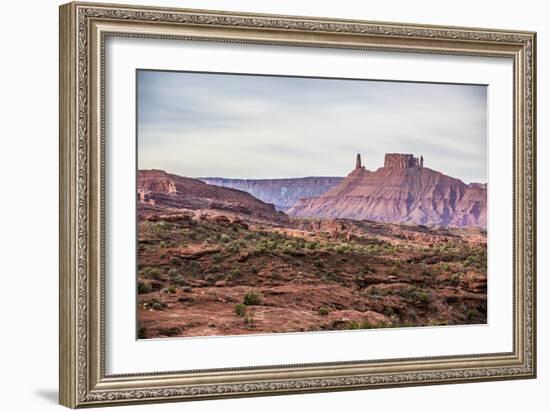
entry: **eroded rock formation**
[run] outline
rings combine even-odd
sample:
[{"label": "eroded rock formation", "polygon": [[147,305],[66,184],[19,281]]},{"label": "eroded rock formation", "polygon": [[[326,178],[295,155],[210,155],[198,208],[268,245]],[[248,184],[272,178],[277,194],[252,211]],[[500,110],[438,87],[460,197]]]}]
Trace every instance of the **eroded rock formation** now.
[{"label": "eroded rock formation", "polygon": [[286,211],[300,199],[321,195],[338,184],[344,178],[340,177],[305,177],[303,178],[267,179],[239,179],[217,178],[201,178],[201,180],[209,184],[223,187],[227,187],[247,192],[264,202],[274,204],[277,210]]},{"label": "eroded rock formation", "polygon": [[487,223],[487,190],[482,184],[468,185],[457,179],[423,166],[423,157],[418,158],[410,154],[400,154],[392,153],[385,156],[384,166],[375,171],[356,168],[334,188],[319,196],[299,200],[287,213],[291,215],[305,217],[342,218],[398,223],[452,226],[472,226],[485,227]]},{"label": "eroded rock formation", "polygon": [[138,191],[138,199],[141,204],[160,207],[186,209],[214,209],[237,212],[267,218],[280,216],[272,204],[267,204],[247,193],[239,190],[207,184],[197,179],[183,177],[167,173],[161,170],[139,170],[137,187]]}]

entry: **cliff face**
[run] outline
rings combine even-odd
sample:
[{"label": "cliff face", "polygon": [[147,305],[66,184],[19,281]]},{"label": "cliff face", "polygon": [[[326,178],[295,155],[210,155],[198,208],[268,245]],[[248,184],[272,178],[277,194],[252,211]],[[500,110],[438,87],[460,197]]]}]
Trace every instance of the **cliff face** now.
[{"label": "cliff face", "polygon": [[236,189],[249,193],[253,196],[266,203],[274,204],[278,210],[286,211],[300,199],[318,196],[328,191],[342,181],[343,177],[306,177],[304,178],[270,179],[237,179],[215,178],[201,178],[200,180],[211,185]]},{"label": "cliff face", "polygon": [[342,218],[361,220],[371,220],[384,222],[450,226],[470,226],[487,227],[487,187],[481,184],[467,185],[460,180],[422,166],[424,160],[407,155],[386,155],[385,166],[375,171],[369,171],[362,168],[357,168],[335,187],[320,196],[300,200],[286,212],[290,215],[305,217]]},{"label": "cliff face", "polygon": [[140,204],[158,207],[196,209],[216,209],[235,212],[268,218],[276,217],[278,214],[274,206],[263,202],[245,192],[234,189],[209,185],[199,180],[170,174],[160,170],[139,170],[137,183],[138,199]]}]

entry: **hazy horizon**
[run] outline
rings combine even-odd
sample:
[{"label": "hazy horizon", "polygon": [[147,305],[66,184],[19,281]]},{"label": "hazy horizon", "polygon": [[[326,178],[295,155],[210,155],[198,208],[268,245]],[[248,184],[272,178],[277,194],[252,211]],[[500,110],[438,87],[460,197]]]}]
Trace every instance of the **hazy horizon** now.
[{"label": "hazy horizon", "polygon": [[161,169],[171,173],[189,177],[210,177],[248,179],[274,179],[329,176],[344,177],[355,167],[355,154],[360,153],[365,167],[373,171],[383,166],[385,153],[405,153],[424,158],[424,166],[465,181],[487,183],[487,109],[486,86],[374,81],[174,72],[138,70],[138,104],[138,169]]}]

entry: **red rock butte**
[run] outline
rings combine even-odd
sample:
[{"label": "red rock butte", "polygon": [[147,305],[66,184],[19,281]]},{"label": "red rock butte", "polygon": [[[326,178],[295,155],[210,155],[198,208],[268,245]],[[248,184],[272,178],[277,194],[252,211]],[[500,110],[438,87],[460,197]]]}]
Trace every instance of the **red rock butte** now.
[{"label": "red rock butte", "polygon": [[468,226],[486,227],[487,221],[486,211],[487,201],[487,193],[486,184],[476,183],[468,185],[460,180],[424,166],[424,156],[416,157],[411,154],[389,153],[385,155],[384,166],[375,171],[368,170],[362,165],[361,156],[357,154],[355,167],[352,172],[337,185],[323,194],[318,196],[300,199],[286,213],[300,217],[337,218],[380,221],[381,222],[463,227]]},{"label": "red rock butte", "polygon": [[411,154],[389,153],[385,154],[384,165],[385,168],[406,168],[423,167],[423,157],[415,157]]}]

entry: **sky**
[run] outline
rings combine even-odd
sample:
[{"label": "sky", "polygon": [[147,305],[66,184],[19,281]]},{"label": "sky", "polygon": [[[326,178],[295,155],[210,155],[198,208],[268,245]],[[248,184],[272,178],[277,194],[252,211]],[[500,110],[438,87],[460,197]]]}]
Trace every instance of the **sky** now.
[{"label": "sky", "polygon": [[281,178],[315,176],[345,176],[354,168],[356,154],[360,153],[367,169],[375,170],[384,165],[384,153],[407,153],[425,157],[423,165],[467,182],[487,182],[487,110],[486,85],[470,85],[262,76],[138,70],[137,112],[138,169],[162,169],[175,174],[192,177],[259,178]]}]

